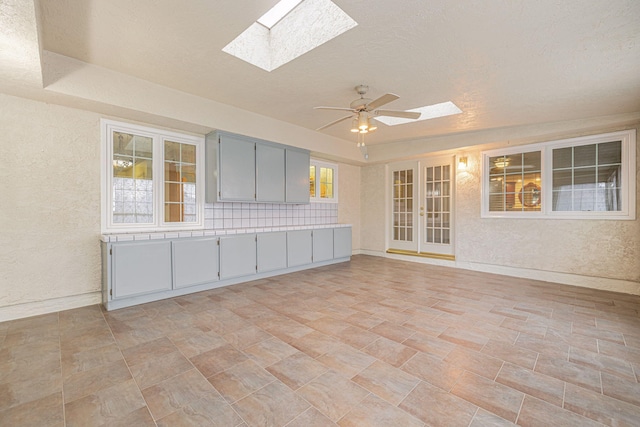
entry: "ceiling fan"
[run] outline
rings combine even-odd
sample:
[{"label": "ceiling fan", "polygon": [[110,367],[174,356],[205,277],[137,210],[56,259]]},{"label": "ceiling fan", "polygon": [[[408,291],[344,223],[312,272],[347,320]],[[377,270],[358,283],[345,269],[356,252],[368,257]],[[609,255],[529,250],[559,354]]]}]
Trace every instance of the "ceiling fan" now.
[{"label": "ceiling fan", "polygon": [[351,132],[364,134],[373,131],[377,129],[377,123],[372,119],[378,116],[400,117],[410,119],[418,119],[422,113],[397,110],[384,110],[378,108],[399,98],[396,94],[388,93],[374,100],[364,97],[368,90],[368,86],[364,85],[359,85],[354,88],[361,98],[352,101],[349,108],[339,107],[327,107],[323,106],[313,107],[317,109],[348,111],[352,112],[349,115],[329,123],[315,130],[321,130],[346,120],[352,119],[352,123]]}]

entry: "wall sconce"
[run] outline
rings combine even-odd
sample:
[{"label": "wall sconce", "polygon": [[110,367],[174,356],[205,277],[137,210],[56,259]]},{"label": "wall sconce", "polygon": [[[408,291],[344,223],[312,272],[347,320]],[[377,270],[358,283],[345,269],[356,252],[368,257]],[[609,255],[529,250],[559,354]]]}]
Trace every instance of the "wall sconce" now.
[{"label": "wall sconce", "polygon": [[459,157],[458,158],[458,170],[460,170],[462,171],[467,169],[468,164],[468,160],[467,156],[461,156]]}]

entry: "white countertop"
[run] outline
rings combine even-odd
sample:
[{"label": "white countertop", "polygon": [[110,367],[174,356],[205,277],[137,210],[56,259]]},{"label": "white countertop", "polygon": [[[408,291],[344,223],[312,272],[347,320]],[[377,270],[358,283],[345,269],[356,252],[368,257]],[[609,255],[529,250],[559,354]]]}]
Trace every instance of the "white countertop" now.
[{"label": "white countertop", "polygon": [[163,239],[183,238],[228,235],[237,234],[256,233],[297,230],[333,228],[351,227],[351,224],[324,224],[320,225],[284,226],[229,229],[209,230],[194,230],[151,232],[104,234],[100,237],[102,242],[118,242],[140,240]]}]

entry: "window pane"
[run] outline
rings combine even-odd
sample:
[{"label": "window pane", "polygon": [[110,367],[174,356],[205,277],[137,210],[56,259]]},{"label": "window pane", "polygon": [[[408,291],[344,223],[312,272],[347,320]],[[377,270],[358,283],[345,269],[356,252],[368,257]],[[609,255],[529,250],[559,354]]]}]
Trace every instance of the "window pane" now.
[{"label": "window pane", "polygon": [[556,149],[553,150],[553,169],[568,168],[572,167],[572,147],[566,147],[568,148]]},{"label": "window pane", "polygon": [[524,172],[537,172],[541,170],[541,151],[537,151],[533,152],[524,153]]},{"label": "window pane", "polygon": [[583,189],[588,188],[595,188],[596,178],[596,168],[582,168],[574,170],[574,186],[578,186]]},{"label": "window pane", "polygon": [[621,141],[613,142],[598,144],[598,165],[620,164],[622,155],[621,145]]},{"label": "window pane", "polygon": [[173,161],[180,162],[180,146],[181,144],[174,142],[169,141],[165,141],[165,161]]},{"label": "window pane", "polygon": [[197,222],[196,181],[196,148],[194,145],[165,140],[164,143],[164,179],[165,183],[164,187],[164,200],[165,204],[164,215],[164,222]]},{"label": "window pane", "polygon": [[553,190],[559,190],[565,188],[570,188],[572,185],[572,170],[563,170],[559,171],[553,171]]},{"label": "window pane", "polygon": [[587,166],[592,166],[596,164],[596,143],[591,145],[586,145],[574,147],[574,167]]},{"label": "window pane", "polygon": [[316,197],[316,168],[313,164],[310,167],[310,175],[309,173],[310,180],[309,178],[310,184],[310,197]]},{"label": "window pane", "polygon": [[153,223],[153,201],[152,138],[121,132],[113,132],[112,137],[113,158],[112,163],[113,167],[112,184],[112,223],[119,224]]},{"label": "window pane", "polygon": [[489,198],[489,211],[503,211],[505,210],[504,201],[504,197],[501,193],[497,195],[490,195]]}]

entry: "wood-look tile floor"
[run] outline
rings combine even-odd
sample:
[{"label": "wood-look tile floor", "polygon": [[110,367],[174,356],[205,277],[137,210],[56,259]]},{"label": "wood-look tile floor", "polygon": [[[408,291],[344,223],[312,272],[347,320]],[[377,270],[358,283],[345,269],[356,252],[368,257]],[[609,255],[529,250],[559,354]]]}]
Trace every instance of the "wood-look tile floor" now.
[{"label": "wood-look tile floor", "polygon": [[0,425],[5,426],[354,426],[571,426],[640,426],[640,297],[514,278],[357,255],[349,262],[108,312],[94,306],[0,323]]}]

